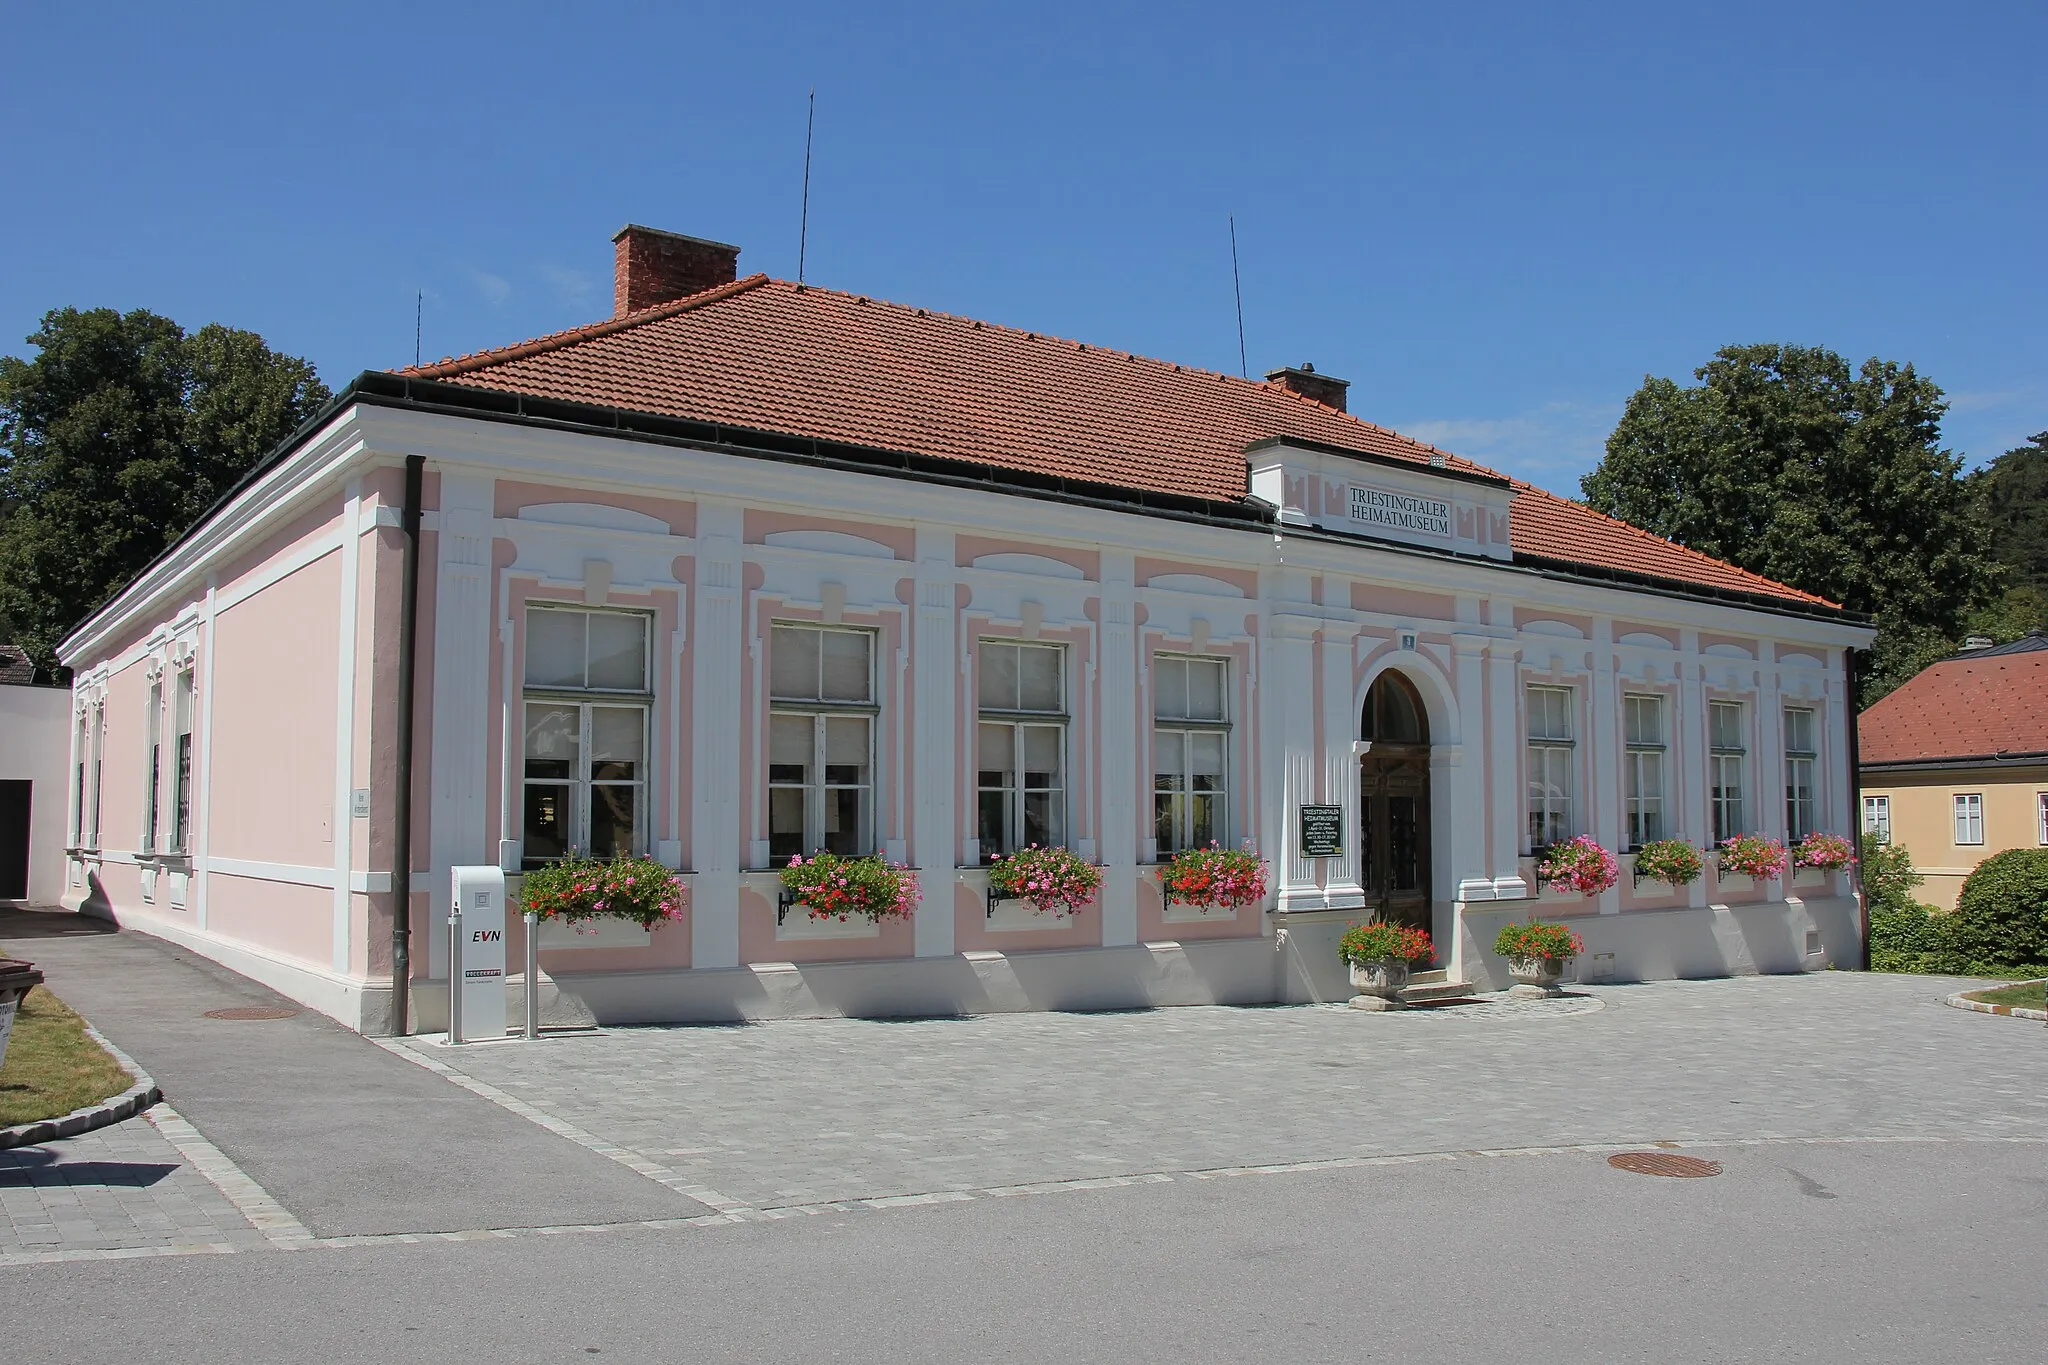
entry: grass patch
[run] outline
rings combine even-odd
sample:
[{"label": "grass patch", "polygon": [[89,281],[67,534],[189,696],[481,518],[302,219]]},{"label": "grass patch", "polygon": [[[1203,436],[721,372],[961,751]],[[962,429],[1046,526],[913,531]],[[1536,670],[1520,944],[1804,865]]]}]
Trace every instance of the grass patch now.
[{"label": "grass patch", "polygon": [[84,1020],[41,984],[31,990],[18,1009],[4,1063],[0,1065],[0,1128],[57,1117],[117,1095],[135,1082],[128,1072],[84,1032]]},{"label": "grass patch", "polygon": [[1965,998],[1983,1003],[2022,1008],[2039,1009],[2048,1008],[2048,1004],[2044,1004],[2044,982],[2037,982],[1966,992]]}]

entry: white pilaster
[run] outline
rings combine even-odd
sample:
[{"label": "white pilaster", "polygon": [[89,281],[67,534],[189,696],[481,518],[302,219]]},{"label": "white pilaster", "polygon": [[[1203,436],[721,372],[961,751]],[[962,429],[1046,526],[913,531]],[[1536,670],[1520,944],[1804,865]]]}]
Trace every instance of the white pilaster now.
[{"label": "white pilaster", "polygon": [[1105,868],[1101,907],[1104,946],[1127,945],[1137,942],[1137,852],[1141,798],[1137,788],[1136,758],[1140,748],[1141,711],[1137,696],[1134,616],[1134,556],[1126,550],[1104,549],[1101,568],[1100,761],[1101,858]]},{"label": "white pilaster", "polygon": [[[1360,717],[1355,690],[1356,620],[1324,620],[1321,631],[1322,695],[1322,787],[1324,803],[1342,807],[1343,856],[1324,860],[1324,899],[1329,908],[1353,908],[1364,904],[1364,892],[1359,880],[1360,851],[1359,762],[1353,745],[1359,736]],[[1335,594],[1326,588],[1325,610],[1349,612],[1349,585],[1338,579]]]},{"label": "white pilaster", "polygon": [[1525,795],[1523,784],[1520,714],[1521,708],[1518,648],[1512,641],[1496,640],[1490,647],[1488,657],[1488,720],[1486,742],[1493,806],[1490,862],[1496,899],[1521,899],[1534,893],[1519,871]]},{"label": "white pilaster", "polygon": [[1433,824],[1433,837],[1448,842],[1455,900],[1482,901],[1494,898],[1493,880],[1489,871],[1488,831],[1499,815],[1488,809],[1487,775],[1489,754],[1484,743],[1486,636],[1461,631],[1454,636],[1456,731],[1432,736],[1434,743],[1455,747],[1457,758],[1448,765],[1453,821]]},{"label": "white pilaster", "polygon": [[446,974],[448,937],[442,926],[448,910],[451,866],[496,862],[496,849],[486,849],[486,798],[492,786],[487,768],[488,699],[492,628],[491,550],[495,480],[489,476],[443,470],[437,519],[429,821],[431,923],[425,927],[432,975]]},{"label": "white pilaster", "polygon": [[[1674,834],[1710,854],[1712,842],[1711,816],[1708,807],[1707,712],[1704,688],[1704,666],[1699,653],[1698,631],[1685,629],[1680,635],[1679,690],[1677,712],[1673,719],[1673,740],[1677,756],[1676,770],[1669,779],[1675,786],[1677,820]],[[1688,904],[1696,909],[1706,907],[1712,875],[1710,857],[1705,875],[1687,886]]]},{"label": "white pilaster", "polygon": [[1299,806],[1315,801],[1316,765],[1313,699],[1314,635],[1321,621],[1306,610],[1307,603],[1282,601],[1267,613],[1261,696],[1268,771],[1277,777],[1277,799],[1269,802],[1269,820],[1276,820],[1285,854],[1280,860],[1278,908],[1284,911],[1323,908],[1323,895],[1316,879],[1316,862],[1301,855]]},{"label": "white pilaster", "polygon": [[916,954],[921,957],[949,957],[955,950],[954,873],[959,851],[955,828],[955,795],[958,784],[954,741],[959,673],[955,641],[957,630],[954,536],[950,529],[919,526],[916,535],[917,561],[912,680],[915,702],[913,753],[916,798],[911,835],[911,860],[920,867],[926,899],[914,918]]},{"label": "white pilaster", "polygon": [[739,962],[740,783],[742,719],[748,709],[743,666],[744,642],[740,545],[743,539],[743,512],[737,504],[703,498],[698,505],[692,644],[694,709],[692,755],[692,865],[696,874],[692,902],[692,966],[703,968],[735,967]]},{"label": "white pilaster", "polygon": [[[1756,769],[1753,780],[1760,806],[1751,816],[1752,829],[1785,842],[1789,832],[1785,784],[1783,710],[1775,641],[1759,641],[1758,698],[1756,721]],[[1775,890],[1781,897],[1789,887],[1790,869]]]},{"label": "white pilaster", "polygon": [[[204,604],[204,639],[198,701],[202,718],[198,741],[198,818],[194,833],[192,902],[195,929],[207,929],[211,811],[211,753],[214,734],[214,710],[213,706],[217,592],[217,577],[209,573]],[[90,820],[90,810],[81,810],[81,820]]]},{"label": "white pilaster", "polygon": [[[1588,719],[1591,809],[1587,813],[1587,829],[1604,848],[1619,852],[1623,828],[1620,783],[1620,724],[1611,621],[1601,617],[1593,622],[1592,643],[1591,709]],[[1598,908],[1601,914],[1614,914],[1620,911],[1620,890],[1618,884],[1598,896]]]}]

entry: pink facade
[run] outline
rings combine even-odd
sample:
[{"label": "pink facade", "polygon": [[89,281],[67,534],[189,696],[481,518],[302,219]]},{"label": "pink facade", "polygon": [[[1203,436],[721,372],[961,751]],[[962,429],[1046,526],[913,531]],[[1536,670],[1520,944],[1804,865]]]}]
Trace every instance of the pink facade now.
[{"label": "pink facade", "polygon": [[[446,951],[438,930],[451,866],[500,863],[514,878],[556,842],[615,840],[678,871],[691,892],[687,916],[644,937],[544,938],[537,989],[555,1016],[629,1021],[1331,998],[1345,991],[1330,945],[1349,921],[1398,909],[1432,930],[1449,980],[1493,982],[1492,929],[1530,913],[1574,919],[1600,969],[1617,977],[1804,968],[1852,955],[1855,906],[1839,877],[1819,886],[1623,883],[1599,897],[1559,897],[1533,884],[1534,830],[1586,833],[1615,850],[1650,828],[1700,844],[1741,764],[1748,828],[1790,834],[1780,716],[1790,707],[1817,717],[1822,827],[1848,829],[1843,654],[1869,631],[1825,615],[1521,573],[1498,554],[1500,498],[1447,485],[1441,499],[1474,527],[1470,555],[1432,558],[1383,540],[1222,524],[610,435],[459,418],[384,399],[339,405],[330,424],[118,598],[67,645],[86,742],[103,717],[97,831],[75,831],[70,896],[196,947],[365,1029],[389,1028],[395,897],[409,881],[414,1025],[433,1027],[445,1005]],[[788,849],[854,839],[918,869],[924,899],[911,921],[842,925],[778,906],[776,867]],[[394,874],[405,458],[425,455],[415,649],[412,868]],[[1040,832],[1103,869],[1098,901],[1064,918],[987,898],[987,858]],[[1164,905],[1158,875],[1173,846],[1199,837],[1255,848],[1272,868],[1270,901],[1231,911]],[[854,690],[809,701],[790,689],[785,651],[828,647],[858,660]],[[1413,734],[1373,734],[1367,704],[1384,678],[1416,707]],[[1302,806],[1337,806],[1350,837],[1336,854],[1302,849]],[[1381,798],[1361,775],[1406,752],[1416,795]],[[189,687],[190,765],[181,780],[176,763],[178,688]],[[1341,507],[1327,450],[1299,486]],[[579,757],[546,758],[560,733]]]}]

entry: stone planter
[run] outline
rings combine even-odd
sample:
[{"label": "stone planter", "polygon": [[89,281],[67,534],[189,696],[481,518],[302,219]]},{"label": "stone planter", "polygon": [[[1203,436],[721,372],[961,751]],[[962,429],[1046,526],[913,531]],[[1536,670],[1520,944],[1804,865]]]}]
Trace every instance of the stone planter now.
[{"label": "stone planter", "polygon": [[45,976],[28,961],[0,958],[0,1063],[4,1063],[9,1038],[19,1003],[34,986],[43,982]]},{"label": "stone planter", "polygon": [[1509,975],[1514,984],[1508,993],[1511,998],[1542,998],[1561,994],[1560,983],[1564,971],[1574,958],[1509,958]]},{"label": "stone planter", "polygon": [[1382,1011],[1405,1008],[1398,994],[1408,983],[1411,968],[1406,961],[1382,960],[1377,962],[1351,964],[1349,974],[1351,983],[1360,993],[1349,1002],[1352,1008],[1370,1011]]}]

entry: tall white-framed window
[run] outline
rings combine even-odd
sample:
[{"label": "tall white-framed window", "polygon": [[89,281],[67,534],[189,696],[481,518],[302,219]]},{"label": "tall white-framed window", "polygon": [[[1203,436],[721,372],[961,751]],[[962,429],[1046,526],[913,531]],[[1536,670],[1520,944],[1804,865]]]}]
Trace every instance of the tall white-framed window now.
[{"label": "tall white-framed window", "polygon": [[190,853],[193,768],[194,672],[188,666],[175,674],[172,697],[172,714],[171,781],[172,785],[170,850],[181,854]]},{"label": "tall white-framed window", "polygon": [[1881,843],[1889,843],[1891,839],[1891,815],[1888,795],[1864,795],[1863,800],[1863,829],[1865,833],[1876,835]]},{"label": "tall white-framed window", "polygon": [[2037,841],[2040,845],[2048,846],[2048,792],[2039,792],[2037,796]]},{"label": "tall white-framed window", "polygon": [[1065,649],[1059,645],[985,639],[979,644],[977,752],[977,835],[982,862],[1029,845],[1060,847],[1066,845],[1065,757],[1068,716],[1065,699]]},{"label": "tall white-framed window", "polygon": [[95,703],[92,713],[91,771],[92,791],[89,808],[88,847],[97,851],[101,846],[102,837],[103,783],[103,768],[106,734],[105,702],[101,700]]},{"label": "tall white-framed window", "polygon": [[1719,843],[1747,831],[1745,801],[1746,772],[1745,707],[1741,702],[1713,701],[1708,705],[1710,801],[1714,843]]},{"label": "tall white-framed window", "polygon": [[148,691],[146,725],[147,742],[144,805],[145,820],[139,848],[144,854],[156,851],[160,823],[160,805],[163,747],[162,729],[163,711],[163,686],[160,678],[151,683]]},{"label": "tall white-framed window", "polygon": [[807,624],[775,624],[770,633],[769,854],[775,866],[820,850],[848,856],[864,856],[875,851],[873,757],[876,716],[873,631]]},{"label": "tall white-framed window", "polygon": [[600,858],[645,853],[648,816],[646,775],[650,693],[649,616],[643,613],[536,604],[527,606],[523,707],[524,737],[522,865],[531,868],[578,852]]},{"label": "tall white-framed window", "polygon": [[1574,836],[1575,757],[1574,692],[1571,687],[1531,685],[1526,688],[1528,786],[1527,811],[1530,851],[1536,852]]},{"label": "tall white-framed window", "polygon": [[1625,799],[1628,847],[1632,849],[1665,837],[1665,791],[1666,737],[1663,697],[1651,694],[1625,694],[1623,700],[1625,755]]},{"label": "tall white-framed window", "polygon": [[1954,794],[1953,801],[1954,829],[1954,843],[1959,846],[1980,845],[1984,843],[1983,797],[1981,793]]},{"label": "tall white-framed window", "polygon": [[1154,835],[1158,857],[1165,859],[1180,851],[1225,842],[1228,836],[1228,753],[1230,734],[1227,697],[1228,671],[1225,659],[1162,655],[1153,659],[1152,674],[1155,723],[1153,736],[1154,774]]},{"label": "tall white-framed window", "polygon": [[1813,832],[1815,827],[1816,802],[1815,779],[1817,752],[1816,718],[1814,709],[1801,707],[1786,707],[1783,714],[1788,838],[1796,841]]},{"label": "tall white-framed window", "polygon": [[80,708],[75,715],[73,758],[73,787],[68,834],[70,847],[79,848],[85,846],[90,734],[90,708]]}]

